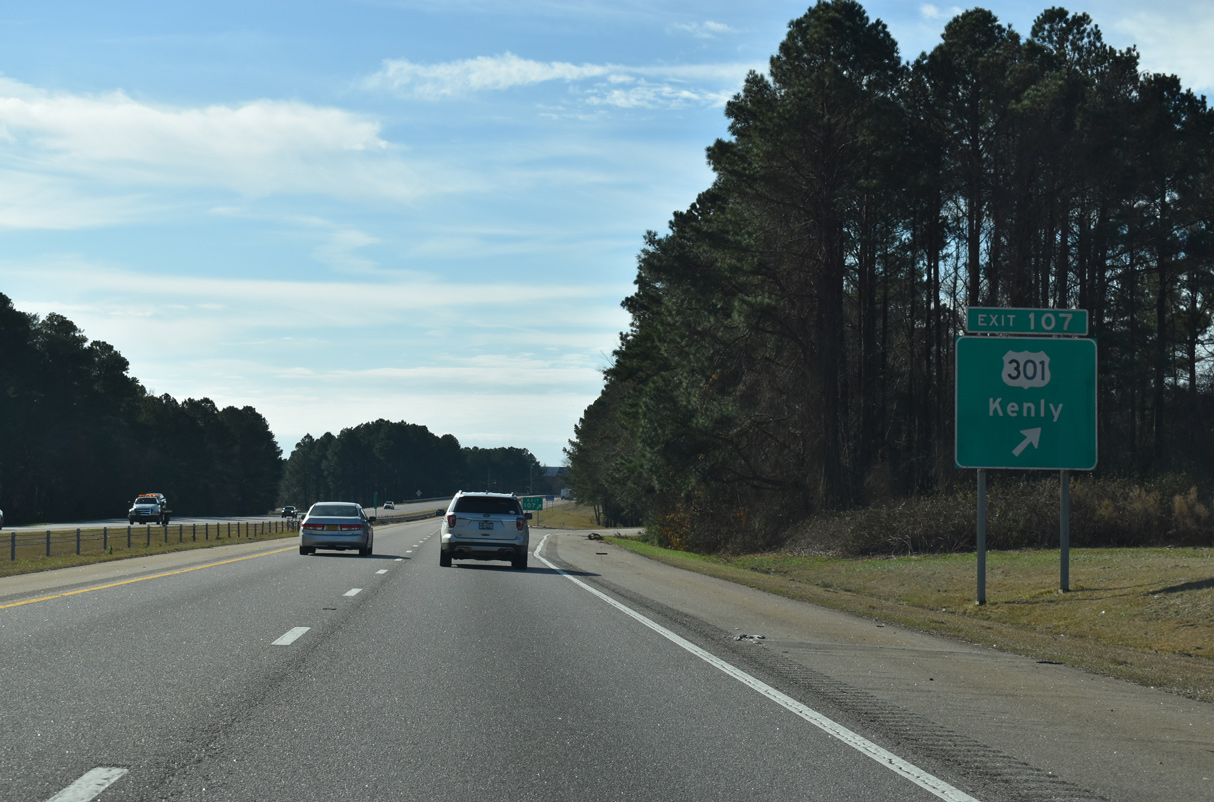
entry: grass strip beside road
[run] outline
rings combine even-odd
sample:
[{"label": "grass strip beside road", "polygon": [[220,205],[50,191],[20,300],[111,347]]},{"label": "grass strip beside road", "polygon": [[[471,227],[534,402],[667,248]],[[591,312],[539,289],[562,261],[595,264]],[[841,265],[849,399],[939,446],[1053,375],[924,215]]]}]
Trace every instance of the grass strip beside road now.
[{"label": "grass strip beside road", "polygon": [[976,556],[972,554],[929,555],[913,557],[853,559],[765,554],[727,557],[697,555],[654,547],[631,538],[607,537],[608,542],[668,564],[822,606],[982,646],[1108,675],[1214,703],[1214,549],[1071,549],[1071,592],[1060,592],[1058,551],[990,552],[987,561],[987,605],[976,605]]},{"label": "grass strip beside road", "polygon": [[574,530],[585,529],[603,529],[594,522],[593,508],[573,502],[547,503],[544,510],[535,513],[531,524],[533,528]]},{"label": "grass strip beside road", "polygon": [[[23,531],[17,534],[16,560],[10,559],[12,532],[0,532],[0,577],[199,548],[206,548],[255,541],[298,537],[298,530],[258,532],[259,522],[253,522],[246,529],[245,522],[232,522],[231,527],[220,525],[168,524],[168,542],[165,541],[166,527],[138,525],[131,527],[131,547],[127,548],[127,526],[80,529],[80,554],[76,554],[76,534],[74,530],[52,531],[51,556],[46,556],[45,533]],[[269,524],[278,522],[266,522],[265,530],[274,529]]]}]

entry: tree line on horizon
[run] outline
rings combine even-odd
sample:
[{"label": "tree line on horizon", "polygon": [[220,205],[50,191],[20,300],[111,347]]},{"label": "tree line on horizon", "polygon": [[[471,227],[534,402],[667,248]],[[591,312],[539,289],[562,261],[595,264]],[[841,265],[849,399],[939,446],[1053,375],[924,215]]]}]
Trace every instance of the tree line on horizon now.
[{"label": "tree line on horizon", "polygon": [[350,500],[369,506],[374,502],[450,496],[460,489],[552,493],[554,489],[532,452],[518,447],[462,448],[453,435],[433,436],[425,426],[380,420],[317,437],[304,436],[285,460],[265,418],[253,406],[219,408],[210,398],[178,400],[167,394],[153,394],[129,374],[129,362],[107,342],[90,341],[73,322],[55,312],[42,317],[15,309],[10,298],[0,292],[0,503],[7,525],[122,517],[137,494],[153,492],[165,494],[175,515],[219,516],[262,515],[284,502],[305,509],[317,500]]},{"label": "tree line on horizon", "polygon": [[773,545],[789,527],[816,514],[943,491],[974,478],[953,464],[954,343],[969,306],[1086,309],[1099,354],[1099,475],[1140,476],[1177,472],[1210,479],[1214,409],[1209,355],[1214,274],[1214,114],[1176,76],[1141,72],[1136,50],[1111,48],[1088,15],[1049,7],[1024,38],[986,9],[974,8],[952,18],[935,48],[905,63],[886,26],[852,0],[830,0],[792,21],[766,75],[752,72],[725,109],[729,134],[706,149],[714,180],[688,209],[674,213],[666,233],[647,232],[637,262],[636,291],[622,303],[631,316],[597,399],[585,410],[567,450],[575,494],[599,507],[610,523],[647,523],[666,540],[708,550],[746,544]]},{"label": "tree line on horizon", "polygon": [[242,515],[266,512],[276,500],[281,469],[281,452],[263,416],[250,406],[220,408],[208,398],[179,401],[167,394],[154,395],[128,374],[129,363],[110,343],[89,340],[73,322],[55,312],[42,317],[16,310],[7,296],[0,292],[0,505],[8,524],[123,517],[137,494],[152,492],[165,494],[175,515]]},{"label": "tree line on horizon", "polygon": [[420,498],[448,498],[460,489],[521,494],[554,492],[542,466],[529,450],[516,447],[462,447],[452,434],[435,435],[422,425],[381,419],[341,430],[337,435],[327,432],[316,438],[309,434],[300,439],[286,463],[280,497],[282,502],[305,510],[316,501],[341,499],[357,501],[365,506],[386,501],[408,502]]}]

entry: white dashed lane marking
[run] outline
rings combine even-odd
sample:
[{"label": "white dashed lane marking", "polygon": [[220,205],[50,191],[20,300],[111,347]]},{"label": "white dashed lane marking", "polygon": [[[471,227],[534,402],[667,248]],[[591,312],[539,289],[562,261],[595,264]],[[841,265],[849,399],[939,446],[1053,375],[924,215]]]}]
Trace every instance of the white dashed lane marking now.
[{"label": "white dashed lane marking", "polygon": [[356,595],[361,592],[362,588],[352,588],[343,595],[346,597],[352,597]]},{"label": "white dashed lane marking", "polygon": [[290,630],[279,638],[274,641],[272,645],[281,645],[285,646],[291,644],[305,633],[309,631],[310,627],[295,627]]},{"label": "white dashed lane marking", "polygon": [[376,573],[381,575],[387,573],[388,569],[381,569],[376,572]]},{"label": "white dashed lane marking", "polygon": [[50,798],[47,802],[88,802],[96,797],[113,783],[129,772],[127,768],[99,767],[87,772],[74,782]]}]

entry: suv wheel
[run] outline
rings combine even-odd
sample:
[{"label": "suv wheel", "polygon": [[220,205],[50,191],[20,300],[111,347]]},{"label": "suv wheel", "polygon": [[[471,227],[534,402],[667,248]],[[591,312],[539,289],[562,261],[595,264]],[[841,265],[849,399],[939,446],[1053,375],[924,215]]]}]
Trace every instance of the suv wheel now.
[{"label": "suv wheel", "polygon": [[521,556],[517,556],[512,559],[512,568],[519,570],[527,570],[528,558],[527,552],[523,552]]},{"label": "suv wheel", "polygon": [[452,563],[450,553],[440,552],[440,557],[439,561],[440,567],[451,567]]}]

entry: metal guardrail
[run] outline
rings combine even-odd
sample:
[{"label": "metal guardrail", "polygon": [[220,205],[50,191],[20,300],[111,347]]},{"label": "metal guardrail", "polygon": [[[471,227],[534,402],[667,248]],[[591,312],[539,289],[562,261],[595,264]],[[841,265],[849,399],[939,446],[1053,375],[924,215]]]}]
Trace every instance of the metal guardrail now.
[{"label": "metal guardrail", "polygon": [[[10,562],[20,559],[34,559],[54,556],[110,553],[118,549],[131,549],[138,546],[150,548],[154,540],[158,545],[181,544],[188,542],[202,542],[242,539],[251,540],[266,536],[298,531],[300,521],[290,518],[281,520],[211,523],[204,523],[201,533],[197,524],[184,524],[156,526],[150,525],[82,529],[54,532],[10,532],[7,538]],[[140,537],[135,535],[136,530],[141,528],[145,530]]]},{"label": "metal guardrail", "polygon": [[437,518],[433,511],[423,513],[411,513],[405,512],[400,514],[386,515],[381,515],[377,517],[376,523],[390,524],[417,521],[429,518]]}]

